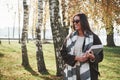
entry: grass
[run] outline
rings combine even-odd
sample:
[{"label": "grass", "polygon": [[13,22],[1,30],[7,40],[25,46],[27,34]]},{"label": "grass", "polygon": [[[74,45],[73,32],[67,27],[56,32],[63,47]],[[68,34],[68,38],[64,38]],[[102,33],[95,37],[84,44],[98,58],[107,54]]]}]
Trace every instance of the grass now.
[{"label": "grass", "polygon": [[104,50],[104,58],[103,62],[100,63],[100,74],[101,72],[100,80],[120,80],[120,47],[105,47]]},{"label": "grass", "polygon": [[[36,55],[36,47],[34,41],[28,43],[27,45],[29,61],[31,68],[26,69],[23,67],[21,65],[22,58],[21,57],[21,45],[14,41],[15,42],[11,42],[9,45],[7,41],[2,42],[2,44],[0,46],[0,80],[62,80],[58,77],[56,77],[56,69],[55,58],[53,44],[43,44],[43,48],[44,56],[46,67],[49,73],[50,74],[45,75],[41,75],[37,70]],[[120,47],[105,47],[104,50],[104,60],[100,63],[99,68],[101,75],[99,78],[99,80],[120,80],[120,52]]]}]

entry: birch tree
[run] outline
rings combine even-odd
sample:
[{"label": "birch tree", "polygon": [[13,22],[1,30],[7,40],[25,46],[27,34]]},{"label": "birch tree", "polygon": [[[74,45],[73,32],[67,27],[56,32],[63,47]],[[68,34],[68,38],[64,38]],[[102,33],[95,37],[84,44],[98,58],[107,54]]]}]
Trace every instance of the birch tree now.
[{"label": "birch tree", "polygon": [[28,25],[28,21],[29,15],[28,11],[29,13],[28,6],[26,0],[24,0],[23,3],[24,14],[23,23],[22,36],[21,41],[22,55],[22,65],[25,67],[29,66],[29,62],[28,58],[27,49],[26,43],[27,39]]},{"label": "birch tree", "polygon": [[62,58],[60,54],[60,49],[64,39],[66,35],[66,33],[61,25],[61,22],[59,10],[59,1],[57,0],[49,0],[49,4],[50,14],[50,20],[52,32],[54,45],[55,54],[56,62],[57,71],[56,75],[59,76],[63,75],[61,74],[62,70],[63,64]]},{"label": "birch tree", "polygon": [[42,74],[47,72],[44,60],[42,48],[41,37],[41,32],[42,24],[43,20],[42,22],[43,18],[43,1],[42,0],[38,0],[38,22],[36,28],[36,47],[37,49],[36,54],[37,62],[38,72],[42,73]]}]

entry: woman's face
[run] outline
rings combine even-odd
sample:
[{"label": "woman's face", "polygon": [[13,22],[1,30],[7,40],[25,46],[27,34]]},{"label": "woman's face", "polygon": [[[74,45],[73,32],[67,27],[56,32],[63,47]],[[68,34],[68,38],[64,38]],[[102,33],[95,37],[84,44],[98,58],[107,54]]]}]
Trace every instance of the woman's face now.
[{"label": "woman's face", "polygon": [[79,16],[75,16],[73,22],[75,29],[76,30],[81,30],[81,27],[80,20]]}]

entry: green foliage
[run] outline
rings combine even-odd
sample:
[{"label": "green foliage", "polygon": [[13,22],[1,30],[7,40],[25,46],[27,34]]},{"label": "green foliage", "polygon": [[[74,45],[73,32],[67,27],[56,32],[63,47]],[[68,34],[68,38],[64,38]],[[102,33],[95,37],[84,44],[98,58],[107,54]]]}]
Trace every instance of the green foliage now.
[{"label": "green foliage", "polygon": [[[44,56],[46,67],[48,70],[49,74],[43,75],[39,74],[37,70],[36,51],[36,47],[34,42],[32,41],[31,41],[27,44],[28,52],[29,62],[31,66],[25,69],[25,68],[21,66],[22,59],[21,58],[21,45],[16,42],[11,42],[10,46],[7,41],[3,42],[2,40],[2,44],[0,46],[0,80],[62,80],[54,75],[56,75],[56,69],[55,58],[53,44],[43,44],[43,48]],[[100,67],[99,67],[101,75],[99,78],[99,80],[120,80],[120,64],[119,66],[120,60],[120,51],[119,53],[120,47],[105,47],[104,50],[104,60],[100,63]]]}]

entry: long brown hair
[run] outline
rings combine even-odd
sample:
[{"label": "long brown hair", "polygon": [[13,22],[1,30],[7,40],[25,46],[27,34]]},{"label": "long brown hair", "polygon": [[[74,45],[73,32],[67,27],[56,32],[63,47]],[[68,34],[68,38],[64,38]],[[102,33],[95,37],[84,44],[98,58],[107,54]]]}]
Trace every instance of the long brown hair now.
[{"label": "long brown hair", "polygon": [[[84,34],[87,33],[88,34],[92,34],[93,33],[91,29],[90,28],[89,23],[87,17],[84,13],[78,13],[80,14],[76,14],[73,18],[74,21],[74,17],[77,16],[79,17],[81,26],[83,26],[81,28]],[[74,23],[73,25],[73,29],[75,30]]]}]

